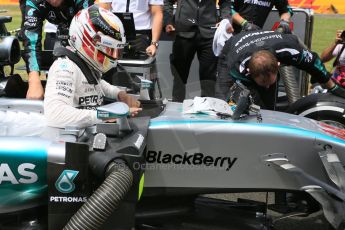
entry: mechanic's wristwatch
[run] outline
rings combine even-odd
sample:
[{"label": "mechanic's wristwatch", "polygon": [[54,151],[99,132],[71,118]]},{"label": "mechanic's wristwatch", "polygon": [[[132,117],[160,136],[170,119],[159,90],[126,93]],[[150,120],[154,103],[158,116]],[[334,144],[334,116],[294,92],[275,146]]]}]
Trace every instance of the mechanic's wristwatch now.
[{"label": "mechanic's wristwatch", "polygon": [[155,41],[151,41],[151,45],[154,45],[157,49],[159,45],[159,43]]}]

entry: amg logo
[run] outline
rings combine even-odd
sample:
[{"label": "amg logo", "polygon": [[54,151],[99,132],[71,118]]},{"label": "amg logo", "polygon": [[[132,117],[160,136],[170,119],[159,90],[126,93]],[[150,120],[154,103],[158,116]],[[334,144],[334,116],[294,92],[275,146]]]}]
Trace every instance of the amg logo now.
[{"label": "amg logo", "polygon": [[57,202],[68,203],[78,203],[83,202],[83,203],[87,201],[87,197],[68,197],[54,196],[50,196],[49,198],[50,202],[54,202],[59,203]]},{"label": "amg logo", "polygon": [[191,154],[187,152],[186,151],[183,155],[181,154],[163,154],[162,151],[147,151],[146,158],[146,162],[149,163],[156,163],[171,164],[169,163],[180,165],[178,164],[189,165],[202,165],[210,167],[226,167],[226,171],[229,171],[234,164],[237,160],[237,158],[235,157],[218,157],[206,155],[202,153],[197,153]]},{"label": "amg logo", "polygon": [[4,183],[19,184],[30,184],[34,183],[38,181],[38,176],[33,170],[35,169],[36,165],[29,163],[25,163],[18,165],[18,166],[14,172],[13,173],[13,169],[10,168],[9,164],[4,163],[0,163],[0,185]]}]

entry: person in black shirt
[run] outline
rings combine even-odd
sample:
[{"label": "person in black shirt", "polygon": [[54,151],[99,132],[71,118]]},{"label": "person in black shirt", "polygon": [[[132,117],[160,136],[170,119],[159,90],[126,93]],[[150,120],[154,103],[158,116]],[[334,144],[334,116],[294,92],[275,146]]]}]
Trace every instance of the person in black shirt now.
[{"label": "person in black shirt", "polygon": [[44,91],[39,78],[40,64],[41,59],[40,55],[41,51],[42,29],[44,20],[48,20],[50,22],[59,26],[58,30],[63,31],[62,27],[67,29],[74,15],[80,10],[92,6],[95,0],[27,0],[26,2],[24,26],[23,36],[24,50],[24,56],[29,74],[28,80],[29,84],[29,88],[26,97],[29,99],[43,99]]},{"label": "person in black shirt", "polygon": [[21,26],[19,31],[18,32],[17,36],[20,41],[24,40],[23,39],[24,22],[25,18],[25,12],[26,4],[26,0],[19,0],[19,5],[21,13]]},{"label": "person in black shirt", "polygon": [[[227,51],[221,55],[226,56],[227,63],[226,70],[229,78],[231,77],[234,81],[238,80],[251,89],[253,93],[258,95],[256,103],[267,109],[272,109],[274,105],[277,76],[280,63],[281,64],[294,66],[311,74],[311,81],[320,83],[325,88],[329,89],[330,92],[341,97],[345,97],[345,90],[337,85],[331,80],[330,75],[321,61],[317,53],[313,52],[302,47],[299,42],[297,36],[290,34],[283,34],[278,32],[258,30],[258,31],[243,32],[234,36],[227,41],[222,51]],[[218,97],[226,101],[229,90],[229,85],[224,83],[227,79],[218,78],[217,83]],[[226,47],[232,47],[228,50]]]},{"label": "person in black shirt", "polygon": [[236,34],[242,30],[247,31],[259,29],[262,29],[267,18],[274,5],[278,11],[281,19],[279,27],[283,29],[285,33],[290,32],[289,25],[290,19],[293,14],[292,10],[288,3],[288,0],[232,0],[231,12],[233,19],[233,26]]},{"label": "person in black shirt", "polygon": [[182,102],[185,98],[186,90],[185,86],[187,82],[190,68],[193,59],[196,52],[199,60],[199,76],[201,88],[201,96],[214,96],[216,76],[217,59],[212,50],[212,45],[213,39],[217,25],[221,18],[230,18],[231,4],[231,0],[219,0],[218,4],[220,9],[220,18],[217,17],[216,0],[177,0],[177,10],[173,17],[173,8],[174,0],[164,0],[164,22],[166,33],[176,33],[176,37],[173,45],[173,49],[170,58],[170,64],[172,73],[174,77],[172,97],[174,101]]}]

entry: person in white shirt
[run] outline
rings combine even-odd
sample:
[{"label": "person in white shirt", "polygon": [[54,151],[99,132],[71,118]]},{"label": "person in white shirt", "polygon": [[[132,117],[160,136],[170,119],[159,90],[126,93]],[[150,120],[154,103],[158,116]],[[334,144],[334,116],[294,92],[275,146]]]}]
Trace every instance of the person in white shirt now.
[{"label": "person in white shirt", "polygon": [[[138,51],[144,51],[150,56],[156,55],[157,50],[163,24],[163,10],[164,0],[100,0],[99,3],[100,6],[113,12],[129,12],[133,13],[135,28],[137,36],[136,42],[141,42],[145,44],[133,44],[137,47],[140,47]],[[140,50],[144,46],[146,50]],[[131,40],[129,43],[131,44]]]},{"label": "person in white shirt", "polygon": [[141,110],[139,101],[125,92],[101,79],[101,75],[111,69],[116,67],[118,58],[126,42],[122,23],[115,15],[108,11],[95,5],[81,11],[74,17],[71,23],[69,33],[69,47],[60,47],[54,50],[55,54],[59,57],[53,64],[50,69],[48,74],[49,76],[46,87],[44,103],[44,114],[46,118],[48,126],[54,127],[63,128],[69,125],[77,125],[81,127],[85,127],[100,122],[97,118],[97,113],[95,109],[102,104],[104,97],[112,98],[126,103],[131,109],[131,114],[135,115]]}]

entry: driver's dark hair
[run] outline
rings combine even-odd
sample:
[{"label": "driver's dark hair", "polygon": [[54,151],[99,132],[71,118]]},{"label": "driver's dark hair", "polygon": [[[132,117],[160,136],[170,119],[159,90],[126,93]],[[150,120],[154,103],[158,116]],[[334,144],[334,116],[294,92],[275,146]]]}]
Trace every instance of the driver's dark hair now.
[{"label": "driver's dark hair", "polygon": [[258,77],[269,77],[270,74],[277,74],[278,72],[279,64],[278,66],[278,61],[274,54],[271,52],[267,50],[259,50],[261,51],[254,52],[251,57],[248,64],[249,71],[252,78],[254,79]]}]

